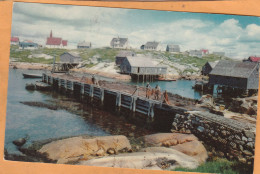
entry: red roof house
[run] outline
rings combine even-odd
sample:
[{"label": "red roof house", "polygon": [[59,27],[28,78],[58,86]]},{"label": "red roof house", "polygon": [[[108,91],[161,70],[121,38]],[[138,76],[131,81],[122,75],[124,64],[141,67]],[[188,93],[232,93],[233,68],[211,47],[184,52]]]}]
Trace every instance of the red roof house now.
[{"label": "red roof house", "polygon": [[50,35],[51,36],[47,37],[46,46],[51,46],[49,47],[53,46],[54,47],[67,46],[67,40],[61,40],[63,39],[58,37],[54,37],[52,36],[52,32],[51,30]]},{"label": "red roof house", "polygon": [[203,55],[208,54],[209,54],[209,51],[206,49],[201,49],[201,51]]},{"label": "red roof house", "polygon": [[249,61],[254,62],[259,62],[260,61],[260,57],[254,56],[250,56],[249,59]]},{"label": "red roof house", "polygon": [[11,37],[11,41],[10,39],[11,43],[12,44],[18,44],[19,42],[19,37]]}]

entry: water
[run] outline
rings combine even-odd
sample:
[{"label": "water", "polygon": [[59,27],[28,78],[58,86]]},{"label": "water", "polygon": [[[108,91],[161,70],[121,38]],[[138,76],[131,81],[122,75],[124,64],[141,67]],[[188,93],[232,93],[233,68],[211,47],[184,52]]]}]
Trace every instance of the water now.
[{"label": "water", "polygon": [[109,133],[105,131],[100,127],[94,124],[89,122],[83,117],[79,115],[71,113],[65,110],[50,110],[46,108],[33,107],[25,105],[20,103],[22,101],[39,101],[48,103],[55,99],[53,99],[52,95],[47,94],[36,91],[31,91],[25,90],[25,84],[31,82],[35,82],[35,79],[23,79],[22,72],[38,73],[42,73],[44,71],[20,70],[16,70],[10,69],[9,72],[8,93],[7,108],[6,119],[5,142],[5,147],[9,153],[19,153],[12,141],[22,137],[30,136],[29,137],[28,143],[31,143],[32,141],[65,136],[70,136],[83,134],[94,135],[94,136],[109,135]]},{"label": "water", "polygon": [[[166,90],[171,93],[180,95],[181,96],[188,98],[195,99],[200,99],[202,95],[200,92],[195,91],[192,87],[195,83],[195,81],[193,80],[178,80],[176,81],[161,81],[149,82],[151,87],[155,88],[154,87],[158,84],[160,86],[161,90]],[[142,86],[146,86],[146,83],[141,82],[137,82],[131,81],[130,84],[132,84]]]}]

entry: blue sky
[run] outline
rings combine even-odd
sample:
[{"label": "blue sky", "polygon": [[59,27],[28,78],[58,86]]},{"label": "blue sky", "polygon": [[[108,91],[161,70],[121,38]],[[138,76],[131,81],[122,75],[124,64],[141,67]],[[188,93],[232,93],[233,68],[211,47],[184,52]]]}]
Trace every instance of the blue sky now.
[{"label": "blue sky", "polygon": [[131,47],[138,48],[148,41],[158,41],[165,45],[169,43],[174,44],[179,44],[181,47],[181,51],[196,49],[209,49],[210,52],[217,51],[225,51],[227,56],[238,59],[242,59],[251,55],[260,55],[260,17],[200,13],[174,12],[146,10],[126,9],[97,7],[77,6],[43,4],[14,2],[13,12],[12,35],[21,37],[21,39],[29,39],[44,45],[47,37],[52,29],[54,36],[61,37],[68,40],[71,48],[75,47],[77,43],[84,40],[92,42],[94,47],[99,47],[108,46],[113,37],[128,37]]}]

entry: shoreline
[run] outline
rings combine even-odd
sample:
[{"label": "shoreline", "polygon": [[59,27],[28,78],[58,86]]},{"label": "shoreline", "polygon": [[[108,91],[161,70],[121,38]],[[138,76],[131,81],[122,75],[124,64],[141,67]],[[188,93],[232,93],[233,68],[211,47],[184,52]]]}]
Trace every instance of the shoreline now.
[{"label": "shoreline", "polygon": [[[78,69],[74,68],[76,69],[71,69],[70,72],[77,73],[86,73],[90,75],[94,75],[93,74],[108,78],[125,81],[127,81],[131,80],[131,76],[126,74],[115,73],[107,72],[100,70],[93,70],[88,68],[84,68]],[[35,63],[23,62],[10,62],[9,65],[9,67],[15,69],[34,70],[46,70],[51,71],[52,69],[52,64]],[[174,74],[168,74],[167,73],[166,78],[180,80],[184,79],[185,80],[203,80],[204,77],[200,75],[187,75],[183,76]]]}]

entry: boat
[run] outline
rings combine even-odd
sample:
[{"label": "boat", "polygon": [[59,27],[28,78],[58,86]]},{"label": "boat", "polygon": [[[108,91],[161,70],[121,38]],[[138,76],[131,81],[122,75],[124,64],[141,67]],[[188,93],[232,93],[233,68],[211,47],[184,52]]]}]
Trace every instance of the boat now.
[{"label": "boat", "polygon": [[33,74],[23,73],[24,78],[42,78],[42,75],[38,74]]},{"label": "boat", "polygon": [[37,90],[50,90],[51,89],[51,85],[45,83],[40,81],[36,81],[35,86]]},{"label": "boat", "polygon": [[164,78],[159,78],[156,80],[161,81],[176,81],[176,79],[172,79]]}]

